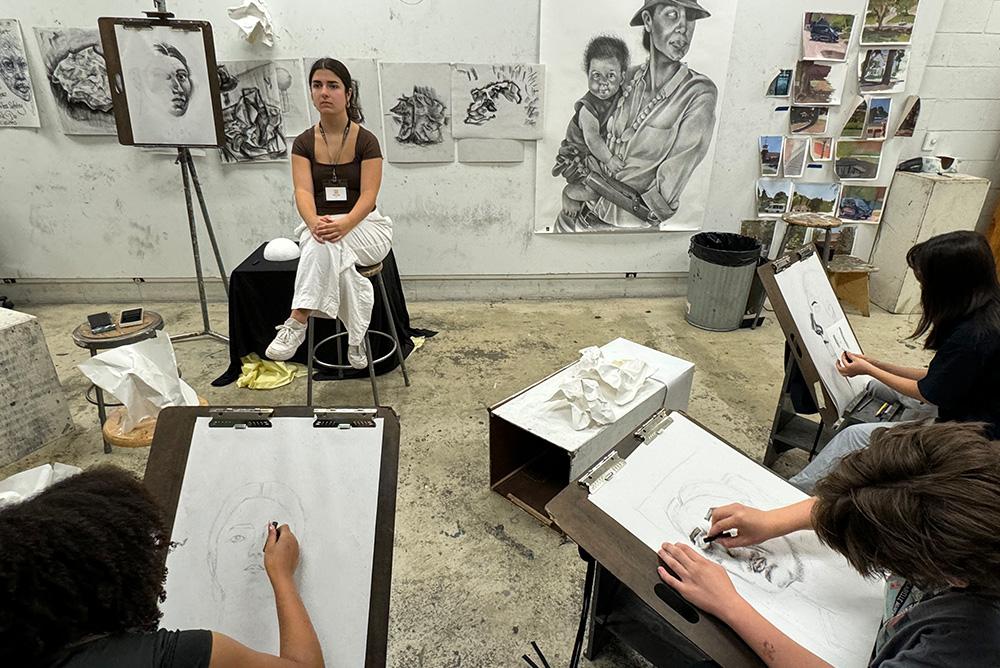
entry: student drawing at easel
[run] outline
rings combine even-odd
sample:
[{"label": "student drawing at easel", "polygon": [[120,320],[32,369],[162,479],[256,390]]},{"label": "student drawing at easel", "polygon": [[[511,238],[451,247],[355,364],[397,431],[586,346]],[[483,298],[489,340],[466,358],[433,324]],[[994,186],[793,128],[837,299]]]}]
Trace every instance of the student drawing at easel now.
[{"label": "student drawing at easel", "polygon": [[[927,368],[915,368],[878,360],[854,351],[843,351],[836,363],[841,377],[869,376],[876,396],[885,401],[898,401],[911,410],[906,415],[911,418],[937,417],[941,421],[986,422],[991,437],[1000,439],[1000,290],[994,258],[986,238],[976,232],[960,231],[939,235],[912,247],[907,254],[907,261],[921,286],[922,313],[913,337],[927,336],[924,347],[936,352]],[[867,447],[872,432],[884,423],[872,423],[847,427],[837,434],[806,468],[789,481],[808,493],[846,454]]]}]

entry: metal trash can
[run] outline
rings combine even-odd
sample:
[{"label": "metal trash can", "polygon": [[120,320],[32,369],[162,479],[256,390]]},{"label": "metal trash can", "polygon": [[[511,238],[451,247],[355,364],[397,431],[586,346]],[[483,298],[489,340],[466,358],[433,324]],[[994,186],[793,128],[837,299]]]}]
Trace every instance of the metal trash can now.
[{"label": "metal trash can", "polygon": [[732,233],[705,232],[692,236],[689,252],[690,261],[685,320],[693,326],[710,331],[731,331],[739,328],[743,320],[754,275],[761,252],[761,243],[754,238]]}]

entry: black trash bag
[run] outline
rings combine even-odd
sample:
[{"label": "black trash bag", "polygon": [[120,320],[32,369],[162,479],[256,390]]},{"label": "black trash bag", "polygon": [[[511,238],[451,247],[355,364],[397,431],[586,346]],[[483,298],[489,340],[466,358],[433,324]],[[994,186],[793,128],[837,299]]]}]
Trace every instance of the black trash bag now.
[{"label": "black trash bag", "polygon": [[762,246],[760,242],[754,238],[733,233],[709,232],[705,232],[694,235],[691,239],[690,253],[702,260],[711,264],[729,267],[741,267],[756,263],[761,256]]}]

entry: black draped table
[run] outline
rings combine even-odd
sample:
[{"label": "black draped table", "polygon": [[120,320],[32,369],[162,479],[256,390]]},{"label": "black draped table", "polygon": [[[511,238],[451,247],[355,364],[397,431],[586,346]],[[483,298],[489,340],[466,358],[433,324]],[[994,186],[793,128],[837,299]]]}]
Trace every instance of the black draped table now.
[{"label": "black draped table", "polygon": [[[276,262],[264,259],[263,251],[266,244],[262,244],[231,273],[229,292],[229,316],[230,362],[225,372],[212,382],[212,386],[224,386],[236,381],[241,372],[241,358],[253,352],[264,358],[265,350],[276,334],[276,327],[289,318],[298,259]],[[437,332],[412,328],[394,255],[391,250],[383,262],[382,274],[404,357],[408,356],[414,347],[411,336],[432,336]],[[380,291],[376,287],[370,330],[390,333]],[[314,321],[316,342],[335,333],[335,320],[316,317]],[[375,359],[384,355],[392,348],[389,339],[373,336],[371,340]],[[398,367],[397,357],[392,356],[374,367],[376,374],[384,374]],[[307,364],[307,345],[303,344],[290,361]],[[331,344],[321,350],[322,359],[329,362],[336,362],[336,352]],[[367,376],[367,369],[355,370],[344,370],[344,378]],[[336,372],[321,372],[314,375],[317,380],[337,379]],[[346,361],[347,337],[341,337],[338,342],[342,349],[342,359]]]}]

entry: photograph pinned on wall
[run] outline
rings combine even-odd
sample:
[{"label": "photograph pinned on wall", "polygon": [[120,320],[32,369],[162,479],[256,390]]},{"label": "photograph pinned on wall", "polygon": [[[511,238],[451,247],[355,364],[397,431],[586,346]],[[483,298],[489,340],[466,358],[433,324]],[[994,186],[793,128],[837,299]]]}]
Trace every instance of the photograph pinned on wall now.
[{"label": "photograph pinned on wall", "polygon": [[792,181],[787,179],[758,179],[756,187],[757,216],[761,218],[772,218],[779,217],[788,211],[789,204],[792,192]]},{"label": "photograph pinned on wall", "polygon": [[839,137],[844,138],[862,139],[864,135],[866,122],[868,117],[868,100],[863,98],[856,105],[852,113],[846,122]]},{"label": "photograph pinned on wall", "polygon": [[804,173],[809,152],[810,139],[805,137],[789,137],[784,140],[783,157],[783,173],[786,178],[800,178]]},{"label": "photograph pinned on wall", "polygon": [[802,37],[803,43],[803,60],[845,61],[853,32],[856,19],[855,15],[815,12],[805,12]]},{"label": "photograph pinned on wall", "polygon": [[810,142],[810,153],[812,161],[821,162],[828,162],[833,160],[835,140],[831,137],[815,137]]},{"label": "photograph pinned on wall", "polygon": [[0,127],[40,127],[39,118],[35,98],[35,90],[29,73],[26,50],[19,22],[15,19],[0,19]]},{"label": "photograph pinned on wall", "polygon": [[884,142],[880,140],[842,140],[837,141],[836,148],[836,154],[835,171],[838,177],[845,180],[877,180],[880,167],[882,149]]},{"label": "photograph pinned on wall", "polygon": [[912,137],[916,129],[920,114],[921,106],[921,101],[919,96],[908,96],[904,104],[899,125],[895,131],[893,136],[902,137]]},{"label": "photograph pinned on wall", "polygon": [[451,75],[451,103],[454,109],[454,134],[456,138],[512,139],[530,140],[541,139],[543,130],[543,105],[545,74],[543,64],[454,64]]},{"label": "photograph pinned on wall", "polygon": [[765,93],[765,97],[787,98],[790,94],[790,90],[793,72],[793,69],[780,69],[770,82]]},{"label": "photograph pinned on wall", "polygon": [[761,243],[761,255],[765,258],[769,256],[771,246],[775,243],[774,237],[776,224],[776,220],[753,219],[741,221],[740,234],[755,239]]},{"label": "photograph pinned on wall", "polygon": [[811,243],[812,233],[812,229],[798,225],[786,226],[787,231],[784,236],[784,254],[794,252]]},{"label": "photograph pinned on wall", "polygon": [[846,83],[848,68],[847,63],[835,63],[812,61],[799,61],[796,67],[793,80],[792,101],[794,105],[835,106],[841,104],[841,97]]},{"label": "photograph pinned on wall", "polygon": [[861,36],[861,44],[866,46],[871,45],[891,45],[905,46],[911,43],[913,28],[920,0],[869,0],[866,8],[864,24]]},{"label": "photograph pinned on wall", "polygon": [[837,183],[800,183],[795,183],[791,200],[790,213],[814,213],[828,215],[835,215],[837,204],[840,195],[841,185]]},{"label": "photograph pinned on wall", "polygon": [[277,73],[273,61],[228,61],[219,63],[220,94],[223,107],[226,141],[220,152],[224,164],[260,162],[282,162],[288,159],[288,144],[282,122],[281,99]]},{"label": "photograph pinned on wall", "polygon": [[119,144],[128,145],[170,147],[218,147],[225,140],[211,27],[208,22],[186,21],[159,26],[145,19],[102,17],[98,22],[109,79],[118,82],[111,91]]},{"label": "photograph pinned on wall", "polygon": [[825,107],[805,106],[792,106],[790,110],[789,121],[791,134],[812,134],[821,135],[826,133],[828,124],[829,114],[829,108]]},{"label": "photograph pinned on wall", "polygon": [[301,59],[273,59],[276,75],[276,81],[279,93],[283,129],[286,138],[294,138],[311,125],[309,110],[311,106],[309,92],[307,86],[306,77]]},{"label": "photograph pinned on wall", "polygon": [[909,58],[907,49],[870,49],[862,52],[859,58],[859,89],[862,94],[877,93],[891,94],[900,93],[905,89]]},{"label": "photograph pinned on wall", "polygon": [[[347,68],[351,76],[353,93],[362,116],[361,125],[375,134],[384,150],[385,143],[378,61],[374,59],[354,58],[340,58],[340,62]],[[306,82],[310,125],[319,122],[319,113],[312,104],[308,81]],[[304,73],[307,77],[313,65],[320,57],[303,58]]]},{"label": "photograph pinned on wall", "polygon": [[[582,3],[578,0],[546,0],[541,3],[539,60],[547,67],[545,132],[537,147],[535,225],[538,233],[597,233],[677,231],[699,230],[704,225],[717,144],[717,131],[729,70],[730,52],[736,28],[736,4],[729,0],[686,0],[681,3],[648,3],[638,0]],[[687,26],[686,37],[678,37],[682,20]]]},{"label": "photograph pinned on wall", "polygon": [[851,225],[843,225],[832,230],[831,241],[833,245],[832,251],[832,255],[851,255],[854,249],[856,234],[856,228]]},{"label": "photograph pinned on wall", "polygon": [[113,105],[105,61],[98,28],[35,28],[35,33],[63,133],[69,135],[117,135],[113,112]]},{"label": "photograph pinned on wall", "polygon": [[780,136],[760,136],[759,141],[760,174],[763,176],[774,176],[778,175],[781,164],[784,137]]},{"label": "photograph pinned on wall", "polygon": [[887,135],[888,122],[891,110],[891,98],[886,97],[884,98],[872,98],[869,104],[869,108],[864,130],[864,139],[885,139]]},{"label": "photograph pinned on wall", "polygon": [[455,153],[452,123],[454,119],[450,96],[451,86],[451,66],[446,63],[383,63],[380,67],[382,109],[386,134],[386,157],[389,162],[414,163],[453,162]]},{"label": "photograph pinned on wall", "polygon": [[886,186],[869,186],[845,185],[842,190],[838,215],[840,219],[876,224],[880,221],[887,191]]}]

